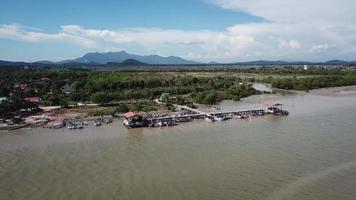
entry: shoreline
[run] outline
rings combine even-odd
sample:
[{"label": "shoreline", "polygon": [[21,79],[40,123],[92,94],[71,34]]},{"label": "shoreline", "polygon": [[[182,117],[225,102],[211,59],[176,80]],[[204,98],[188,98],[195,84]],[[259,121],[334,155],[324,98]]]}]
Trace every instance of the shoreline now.
[{"label": "shoreline", "polygon": [[[270,100],[278,101],[283,99],[287,97],[296,96],[314,95],[321,96],[329,96],[331,97],[356,95],[356,85],[352,86],[347,86],[327,88],[323,88],[311,90],[307,92],[305,91],[300,91],[290,90],[291,94],[282,94],[278,93],[272,94],[266,94],[254,95],[244,98],[239,101],[224,100],[216,105],[210,105],[196,104],[198,109],[205,112],[215,112],[226,104],[235,107],[244,106],[244,104],[258,104],[262,109],[264,105],[263,102]],[[71,108],[57,109],[50,111],[43,111],[34,115],[25,118],[25,124],[28,124],[32,127],[39,127],[48,128],[48,125],[57,123],[59,121],[53,120],[53,118],[58,119],[65,121],[79,122],[92,121],[97,119],[113,117],[120,119],[122,119],[122,114],[113,116],[88,116],[88,111],[91,108],[85,107],[79,107],[77,108]],[[140,114],[145,115],[170,116],[179,114],[179,112],[175,112],[166,110],[157,110],[159,111],[143,112],[139,112]],[[52,119],[47,123],[40,123],[34,119],[37,118],[41,118]],[[80,109],[85,108],[82,110]]]},{"label": "shoreline", "polygon": [[339,87],[323,88],[310,90],[309,92],[304,91],[290,90],[291,94],[287,94],[285,95],[277,93],[275,94],[265,94],[255,95],[244,98],[242,98],[240,102],[242,103],[263,103],[260,101],[265,101],[271,98],[278,100],[284,97],[295,96],[313,95],[322,96],[329,96],[334,97],[341,96],[356,95],[356,85],[352,85],[354,86],[343,86]]}]

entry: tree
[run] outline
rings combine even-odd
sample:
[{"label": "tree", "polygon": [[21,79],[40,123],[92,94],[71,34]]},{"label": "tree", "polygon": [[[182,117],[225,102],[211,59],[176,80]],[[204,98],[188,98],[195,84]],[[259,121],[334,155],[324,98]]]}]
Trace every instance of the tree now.
[{"label": "tree", "polygon": [[90,98],[92,102],[93,101],[95,103],[103,104],[104,103],[109,103],[112,99],[107,93],[103,92],[96,92],[98,93],[94,93]]},{"label": "tree", "polygon": [[119,104],[118,108],[117,106],[115,112],[124,113],[129,111],[129,107],[125,104]]}]

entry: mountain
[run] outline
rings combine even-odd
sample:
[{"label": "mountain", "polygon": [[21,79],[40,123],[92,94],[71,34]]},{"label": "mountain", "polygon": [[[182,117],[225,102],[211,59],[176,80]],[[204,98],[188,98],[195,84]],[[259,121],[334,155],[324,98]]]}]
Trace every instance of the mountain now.
[{"label": "mountain", "polygon": [[0,60],[0,68],[5,69],[16,69],[31,68],[54,67],[88,67],[88,68],[100,66],[104,67],[107,66],[113,67],[128,66],[138,66],[161,65],[195,65],[199,66],[218,65],[229,65],[252,66],[268,66],[274,65],[278,66],[289,65],[339,65],[352,66],[356,65],[356,61],[331,60],[324,62],[317,62],[295,61],[275,61],[261,60],[245,62],[225,63],[209,62],[211,63],[198,63],[193,61],[185,60],[179,57],[169,56],[171,57],[162,57],[157,55],[143,56],[133,54],[129,54],[124,51],[119,52],[97,53],[87,53],[82,57],[72,60],[67,60],[59,62],[46,61],[30,62],[16,62]]},{"label": "mountain", "polygon": [[121,65],[132,66],[134,66],[147,65],[147,64],[134,59],[128,59],[124,60],[122,63],[121,61]]},{"label": "mountain", "polygon": [[31,63],[21,62],[16,62],[8,61],[0,60],[0,66],[24,66],[31,65]]},{"label": "mountain", "polygon": [[[257,61],[239,62],[234,63],[232,64],[243,65],[256,65],[260,66],[267,65],[305,65],[322,64],[330,64],[332,63],[322,62],[316,62],[298,61],[273,61],[261,60],[257,60]],[[347,64],[346,60],[345,63],[346,64]]]},{"label": "mountain", "polygon": [[92,53],[88,53],[81,57],[77,58],[73,60],[70,60],[59,62],[59,64],[64,64],[69,62],[82,63],[86,64],[87,63],[92,63],[105,64],[109,62],[114,63],[121,63],[128,59],[132,59],[138,61],[142,63],[153,64],[173,65],[178,64],[176,65],[191,64],[199,64],[196,62],[192,61],[183,59],[183,58],[173,56],[165,57],[154,55],[143,56],[134,54],[130,54],[124,51],[119,51],[121,52],[117,52],[97,53],[99,52]]},{"label": "mountain", "polygon": [[57,63],[54,62],[45,60],[43,61],[39,61],[32,63],[35,64],[40,64],[49,65],[53,65]]},{"label": "mountain", "polygon": [[325,63],[325,64],[336,65],[340,65],[352,63],[353,62],[349,62],[341,60],[330,60],[326,62]]},{"label": "mountain", "polygon": [[221,63],[213,61],[210,62],[206,64],[215,65],[221,64]]},{"label": "mountain", "polygon": [[261,60],[257,60],[257,61],[241,62],[234,63],[234,64],[249,65],[282,65],[289,64],[288,62],[284,61],[271,61]]}]

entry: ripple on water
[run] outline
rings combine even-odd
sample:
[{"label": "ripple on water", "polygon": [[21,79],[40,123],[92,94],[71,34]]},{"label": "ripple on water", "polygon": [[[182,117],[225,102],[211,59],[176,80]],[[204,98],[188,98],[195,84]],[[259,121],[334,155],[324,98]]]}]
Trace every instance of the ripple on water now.
[{"label": "ripple on water", "polygon": [[[355,196],[356,162],[349,162],[356,159],[355,132],[356,100],[349,97],[304,97],[286,98],[287,105],[293,105],[291,115],[284,118],[266,117],[249,120],[232,120],[219,123],[209,123],[203,120],[182,124],[176,127],[126,130],[117,123],[97,129],[87,129],[79,131],[35,129],[0,135],[0,199],[121,199],[266,199],[270,197],[274,199],[351,199]],[[320,105],[314,105],[321,100],[326,100]],[[295,113],[300,107],[304,108]]]}]

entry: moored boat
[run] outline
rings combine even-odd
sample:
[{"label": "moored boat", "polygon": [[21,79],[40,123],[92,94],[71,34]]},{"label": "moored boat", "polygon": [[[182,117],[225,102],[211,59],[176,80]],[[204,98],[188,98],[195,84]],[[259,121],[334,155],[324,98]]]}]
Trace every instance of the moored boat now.
[{"label": "moored boat", "polygon": [[174,118],[173,116],[173,121],[178,122],[178,123],[181,122],[191,122],[191,118],[189,117],[179,116],[175,116]]},{"label": "moored boat", "polygon": [[280,115],[289,115],[289,112],[287,110],[283,110],[283,104],[278,103],[274,103],[272,104],[267,104],[267,106],[265,110],[265,111],[267,114]]},{"label": "moored boat", "polygon": [[79,124],[70,123],[67,127],[67,129],[73,130],[74,129],[83,129],[84,128],[83,125]]},{"label": "moored boat", "polygon": [[100,120],[95,120],[93,124],[95,126],[101,126],[102,124]]},{"label": "moored boat", "polygon": [[211,116],[206,116],[205,119],[206,121],[211,122],[215,122],[215,118]]}]

